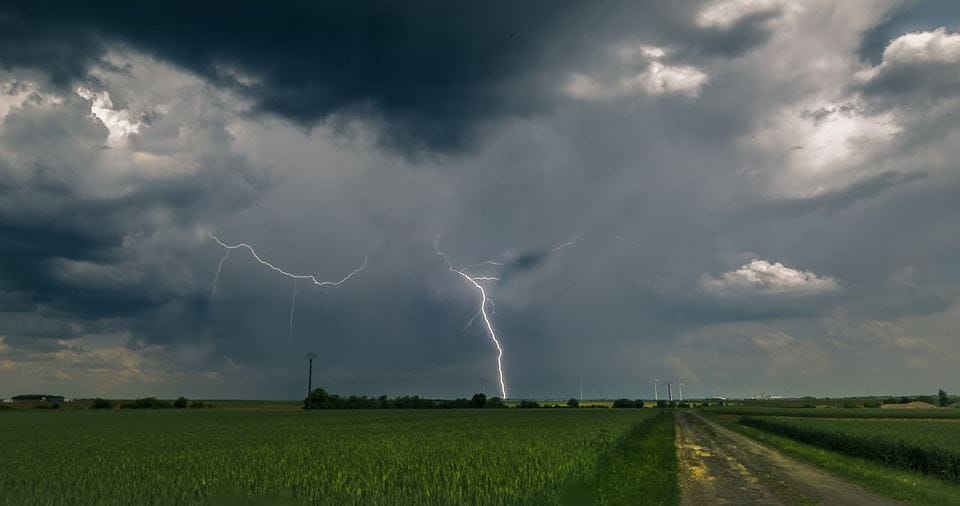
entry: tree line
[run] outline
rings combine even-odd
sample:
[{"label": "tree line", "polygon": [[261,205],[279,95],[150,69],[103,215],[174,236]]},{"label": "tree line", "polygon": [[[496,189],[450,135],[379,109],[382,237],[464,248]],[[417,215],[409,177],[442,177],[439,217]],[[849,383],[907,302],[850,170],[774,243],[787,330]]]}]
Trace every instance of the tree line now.
[{"label": "tree line", "polygon": [[[181,396],[172,402],[161,400],[154,397],[139,398],[129,402],[124,402],[120,404],[119,409],[183,409],[187,408],[194,409],[199,409],[209,407],[208,405],[198,401],[191,402],[186,398]],[[101,398],[95,398],[89,409],[114,409],[115,405],[113,401]]]},{"label": "tree line", "polygon": [[[346,397],[330,393],[322,388],[315,388],[303,402],[303,409],[454,409],[477,408],[508,408],[507,404],[499,397],[488,398],[484,393],[476,393],[471,399],[461,398],[449,400],[424,398],[417,395],[391,398],[385,395],[374,397],[352,395]],[[612,408],[644,408],[644,400],[632,400],[623,398],[613,401]],[[521,400],[516,404],[516,408],[525,409],[553,407],[561,407],[556,405],[545,406],[533,400]],[[680,406],[675,403],[668,403],[662,401],[657,404],[657,407],[688,407],[686,403]],[[570,398],[565,407],[580,408],[580,403],[576,398]],[[592,405],[589,407],[608,407],[600,405]]]},{"label": "tree line", "polygon": [[392,399],[385,395],[374,397],[352,395],[348,397],[328,393],[323,388],[315,388],[303,404],[304,409],[433,409],[476,408],[505,408],[506,404],[498,397],[487,398],[485,394],[480,393],[476,394],[470,399],[462,398],[450,400],[427,399],[417,395],[409,396],[399,396]]}]

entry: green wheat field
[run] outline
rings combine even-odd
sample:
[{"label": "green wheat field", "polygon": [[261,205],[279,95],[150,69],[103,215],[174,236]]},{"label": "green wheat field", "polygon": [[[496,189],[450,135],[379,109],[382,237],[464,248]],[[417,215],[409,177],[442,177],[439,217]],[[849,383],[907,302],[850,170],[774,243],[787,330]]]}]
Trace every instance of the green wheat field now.
[{"label": "green wheat field", "polygon": [[242,410],[110,411],[87,410],[44,412],[23,410],[0,413],[0,505],[63,504],[487,504],[676,503],[677,495],[673,415],[659,410],[429,410],[274,412]]}]

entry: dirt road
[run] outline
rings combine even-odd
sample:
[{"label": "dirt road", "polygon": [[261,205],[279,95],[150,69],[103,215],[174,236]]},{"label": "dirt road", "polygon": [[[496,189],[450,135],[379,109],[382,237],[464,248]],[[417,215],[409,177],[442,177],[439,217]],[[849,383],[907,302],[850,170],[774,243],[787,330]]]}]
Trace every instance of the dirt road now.
[{"label": "dirt road", "polygon": [[875,494],[762,446],[746,437],[719,426],[695,413],[680,411],[677,417],[677,443],[681,474],[682,505],[746,504],[771,504],[891,505],[900,503]]}]

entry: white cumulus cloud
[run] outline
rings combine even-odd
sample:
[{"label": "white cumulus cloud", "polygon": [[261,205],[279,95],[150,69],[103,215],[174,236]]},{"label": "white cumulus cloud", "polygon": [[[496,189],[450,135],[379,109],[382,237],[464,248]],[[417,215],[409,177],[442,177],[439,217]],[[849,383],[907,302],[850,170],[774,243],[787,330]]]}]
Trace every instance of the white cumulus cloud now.
[{"label": "white cumulus cloud", "polygon": [[956,89],[960,84],[960,33],[947,31],[944,26],[931,31],[921,31],[903,34],[890,42],[884,50],[881,64],[860,71],[855,77],[869,94],[885,94],[899,96],[905,99],[912,95],[917,99],[930,100],[956,96]]},{"label": "white cumulus cloud", "polygon": [[723,273],[717,279],[705,273],[702,278],[703,289],[708,293],[719,296],[732,295],[812,295],[839,290],[840,285],[833,277],[820,276],[810,271],[804,271],[788,267],[779,262],[773,263],[760,259],[755,259],[735,270]]}]

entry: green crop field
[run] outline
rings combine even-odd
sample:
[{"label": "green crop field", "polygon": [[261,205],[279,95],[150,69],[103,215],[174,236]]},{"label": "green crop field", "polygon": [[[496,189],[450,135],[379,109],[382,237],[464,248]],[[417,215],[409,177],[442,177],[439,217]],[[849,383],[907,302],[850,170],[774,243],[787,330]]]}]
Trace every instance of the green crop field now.
[{"label": "green crop field", "polygon": [[557,410],[425,410],[284,412],[210,410],[170,411],[5,411],[0,418],[0,504],[274,504],[279,503],[348,504],[555,504],[571,502],[674,504],[678,498],[672,413],[653,410]]},{"label": "green crop field", "polygon": [[813,419],[781,417],[751,417],[741,418],[741,424],[855,457],[860,457],[887,465],[934,476],[954,482],[960,482],[960,423],[945,421],[867,419]]}]

